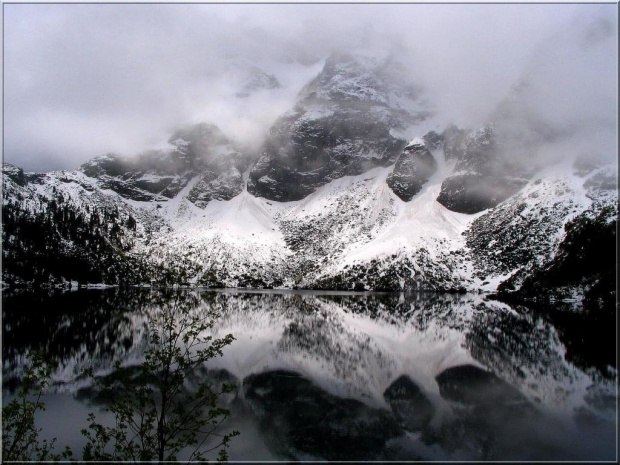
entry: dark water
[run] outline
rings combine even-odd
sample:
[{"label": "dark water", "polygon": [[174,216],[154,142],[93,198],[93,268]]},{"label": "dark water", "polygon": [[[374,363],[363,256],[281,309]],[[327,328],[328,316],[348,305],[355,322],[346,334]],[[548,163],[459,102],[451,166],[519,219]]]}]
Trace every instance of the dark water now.
[{"label": "dark water", "polygon": [[6,403],[23,369],[24,354],[33,349],[41,350],[57,364],[46,400],[48,409],[37,419],[45,437],[57,436],[59,445],[70,445],[79,456],[84,442],[79,432],[91,410],[106,422],[104,406],[96,400],[88,380],[79,377],[84,368],[92,366],[102,377],[110,373],[116,359],[128,364],[139,363],[148,332],[149,315],[172,300],[188,311],[217,310],[221,315],[214,329],[217,336],[232,333],[237,339],[220,358],[211,361],[196,376],[236,382],[238,391],[222,400],[234,413],[222,431],[237,429],[242,435],[232,440],[230,460],[318,459],[354,460],[616,460],[616,421],[615,317],[594,319],[566,309],[532,310],[484,300],[481,296],[371,294],[287,293],[112,290],[83,290],[57,295],[3,294],[3,392]]}]

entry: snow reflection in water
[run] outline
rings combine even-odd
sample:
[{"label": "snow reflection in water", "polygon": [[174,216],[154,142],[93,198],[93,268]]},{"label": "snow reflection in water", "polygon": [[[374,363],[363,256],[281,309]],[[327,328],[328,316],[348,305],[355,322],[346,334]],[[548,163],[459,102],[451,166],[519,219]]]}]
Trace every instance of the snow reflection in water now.
[{"label": "snow reflection in water", "polygon": [[[236,342],[194,376],[238,383],[237,393],[225,399],[234,413],[227,426],[243,433],[232,442],[231,460],[253,459],[412,460],[421,459],[576,460],[615,459],[615,371],[581,359],[579,368],[567,360],[564,339],[569,330],[557,331],[548,318],[523,308],[514,308],[476,296],[437,295],[357,294],[314,292],[217,292],[133,290],[81,291],[52,296],[26,293],[3,297],[3,367],[5,395],[16,384],[26,350],[41,349],[58,363],[48,401],[48,409],[39,421],[63,442],[80,449],[79,430],[86,421],[85,410],[102,408],[86,380],[80,378],[81,369],[92,365],[100,376],[107,376],[118,358],[126,364],[139,363],[146,339],[150,312],[173,301],[187,312],[215,308],[221,315],[214,330],[220,335],[234,333]],[[65,418],[69,410],[74,430],[52,427],[61,405]]]}]

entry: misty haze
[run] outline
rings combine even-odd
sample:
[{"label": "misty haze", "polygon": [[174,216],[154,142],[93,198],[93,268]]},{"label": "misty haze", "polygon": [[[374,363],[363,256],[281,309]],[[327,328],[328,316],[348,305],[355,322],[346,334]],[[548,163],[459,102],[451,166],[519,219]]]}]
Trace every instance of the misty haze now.
[{"label": "misty haze", "polygon": [[254,5],[196,4],[8,4],[4,6],[4,117],[2,182],[3,460],[289,460],[440,461],[520,460],[617,461],[617,293],[616,233],[618,204],[618,37],[617,4]]}]

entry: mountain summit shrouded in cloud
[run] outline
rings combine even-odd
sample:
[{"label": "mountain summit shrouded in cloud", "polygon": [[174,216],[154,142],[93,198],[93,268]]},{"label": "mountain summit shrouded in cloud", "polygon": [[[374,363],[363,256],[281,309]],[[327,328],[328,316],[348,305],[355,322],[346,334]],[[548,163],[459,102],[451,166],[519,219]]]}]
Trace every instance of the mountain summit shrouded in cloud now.
[{"label": "mountain summit shrouded in cloud", "polygon": [[[8,5],[6,18],[5,162],[3,198],[5,281],[13,285],[64,285],[77,277],[90,282],[243,287],[394,291],[492,291],[540,294],[540,279],[561,298],[579,295],[594,306],[611,301],[613,266],[591,264],[578,252],[593,247],[588,237],[600,237],[600,244],[613,244],[617,209],[616,93],[617,23],[605,5]],[[548,280],[549,270],[567,270],[558,280]]]},{"label": "mountain summit shrouded in cloud", "polygon": [[[91,448],[101,435],[93,413],[58,429],[58,412],[73,402],[78,412],[110,398],[96,386],[117,389],[116,380],[141,378],[139,366],[159,342],[159,311],[185,312],[199,319],[165,331],[197,350],[196,331],[210,333],[204,343],[235,339],[231,351],[208,361],[198,357],[184,376],[182,400],[194,413],[192,392],[222,388],[221,408],[231,409],[225,431],[242,431],[232,444],[230,459],[411,461],[416,460],[613,460],[617,451],[617,368],[613,335],[617,308],[616,236],[618,211],[617,92],[618,36],[617,5],[225,4],[9,4],[4,7],[4,161],[0,175],[2,190],[2,276],[5,391],[19,401],[18,378],[48,371],[28,354],[42,348],[53,360],[49,382],[50,414],[35,421],[63,434],[57,445],[84,443],[79,431],[89,431],[83,453],[149,453],[126,442]],[[190,460],[229,434],[214,438],[187,430],[169,441],[200,440],[197,451],[178,458]]]},{"label": "mountain summit shrouded in cloud", "polygon": [[550,158],[562,153],[565,144],[591,150],[599,143],[605,152],[615,143],[616,112],[617,24],[615,5],[41,5],[9,5],[5,6],[5,160],[31,170],[72,169],[95,156],[111,152],[133,155],[152,148],[169,150],[167,139],[177,128],[203,121],[217,125],[230,140],[250,151],[260,150],[275,119],[293,108],[305,86],[318,76],[332,53],[360,53],[379,60],[394,56],[402,66],[397,79],[423,90],[425,100],[434,108],[434,117],[398,133],[405,138],[420,136],[430,129],[443,129],[449,124],[473,128],[491,120],[497,125],[507,120],[516,145],[543,140]]}]

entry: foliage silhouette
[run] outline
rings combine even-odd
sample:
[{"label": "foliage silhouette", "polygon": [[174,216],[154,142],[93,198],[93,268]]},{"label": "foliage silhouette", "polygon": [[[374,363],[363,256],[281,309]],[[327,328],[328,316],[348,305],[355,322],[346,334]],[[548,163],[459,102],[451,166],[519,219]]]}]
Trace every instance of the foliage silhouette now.
[{"label": "foliage silhouette", "polygon": [[[187,293],[175,293],[171,299],[162,299],[149,325],[148,347],[144,353],[144,361],[137,367],[122,366],[119,360],[113,375],[96,379],[90,369],[89,372],[103,395],[108,398],[107,411],[113,414],[115,421],[113,426],[106,426],[97,422],[94,413],[89,414],[89,427],[81,431],[88,441],[82,453],[84,460],[165,461],[176,460],[179,452],[193,449],[188,460],[204,460],[207,453],[218,449],[218,461],[226,461],[229,442],[238,432],[221,434],[216,430],[230,414],[229,410],[217,406],[220,396],[235,389],[235,385],[224,384],[218,389],[208,380],[200,381],[197,386],[189,386],[188,377],[207,361],[222,354],[222,349],[235,339],[231,334],[215,339],[211,334],[218,314],[213,310],[194,305]],[[214,437],[216,442],[205,446]]]},{"label": "foliage silhouette", "polygon": [[38,439],[41,428],[37,429],[35,425],[36,412],[45,410],[45,404],[41,399],[44,391],[48,384],[51,371],[50,365],[46,363],[41,353],[32,351],[28,356],[29,364],[24,374],[16,397],[2,408],[2,461],[52,461],[65,460],[72,457],[72,450],[67,446],[64,451],[59,453],[52,453],[55,446],[56,437],[50,441]]}]

